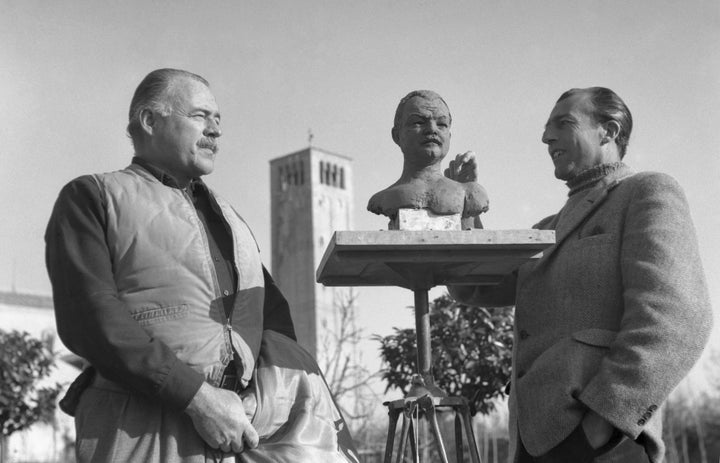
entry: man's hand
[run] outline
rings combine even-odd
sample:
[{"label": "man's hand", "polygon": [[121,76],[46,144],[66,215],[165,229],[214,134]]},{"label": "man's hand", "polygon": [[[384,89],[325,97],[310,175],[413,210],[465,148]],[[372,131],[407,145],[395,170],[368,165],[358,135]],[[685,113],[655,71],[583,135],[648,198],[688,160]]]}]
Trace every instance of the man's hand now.
[{"label": "man's hand", "polygon": [[204,382],[185,410],[191,418],[195,428],[203,440],[211,447],[227,453],[240,453],[245,446],[252,448],[258,447],[259,436],[246,415],[241,398],[234,392],[214,387]]},{"label": "man's hand", "polygon": [[582,428],[591,446],[595,449],[597,449],[609,442],[613,434],[614,429],[612,425],[599,415],[590,409],[581,422]]},{"label": "man's hand", "polygon": [[462,183],[476,182],[478,178],[478,167],[476,159],[476,154],[472,151],[468,151],[457,155],[455,159],[450,161],[449,166],[444,172],[444,176]]}]

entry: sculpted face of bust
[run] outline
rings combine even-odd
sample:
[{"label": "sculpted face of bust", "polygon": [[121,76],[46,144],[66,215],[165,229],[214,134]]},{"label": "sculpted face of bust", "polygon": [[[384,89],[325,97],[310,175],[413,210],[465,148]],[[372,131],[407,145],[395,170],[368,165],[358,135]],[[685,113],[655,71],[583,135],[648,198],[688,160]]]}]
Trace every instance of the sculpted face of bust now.
[{"label": "sculpted face of bust", "polygon": [[419,170],[427,166],[439,163],[446,155],[449,149],[451,135],[450,131],[451,119],[449,109],[439,96],[434,97],[430,93],[430,97],[420,96],[414,96],[405,103],[402,113],[397,125],[392,129],[392,136],[395,143],[401,148],[406,165],[411,165]]},{"label": "sculpted face of bust", "polygon": [[368,210],[374,213],[384,215],[391,218],[390,228],[397,224],[399,209],[425,209],[435,215],[446,216],[461,214],[462,219],[475,217],[488,209],[487,193],[474,179],[462,183],[444,175],[440,162],[448,153],[451,135],[450,131],[452,119],[448,106],[438,94],[429,90],[416,90],[406,95],[398,104],[391,133],[394,141],[400,148],[403,154],[403,169],[399,179],[387,188],[374,194],[368,202]]}]

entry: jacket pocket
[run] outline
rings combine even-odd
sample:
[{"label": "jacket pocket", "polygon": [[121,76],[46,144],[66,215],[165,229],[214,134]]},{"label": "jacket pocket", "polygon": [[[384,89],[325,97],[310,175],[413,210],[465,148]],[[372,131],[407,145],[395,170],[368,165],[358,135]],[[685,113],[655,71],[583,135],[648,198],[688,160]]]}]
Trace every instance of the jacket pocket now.
[{"label": "jacket pocket", "polygon": [[183,318],[188,315],[189,309],[187,304],[179,304],[181,305],[169,306],[158,306],[160,305],[142,307],[137,311],[132,313],[132,317],[142,326],[146,326],[177,319]]},{"label": "jacket pocket", "polygon": [[617,335],[616,331],[597,328],[592,328],[574,332],[572,334],[572,338],[581,343],[593,346],[602,347],[609,347],[614,341]]}]

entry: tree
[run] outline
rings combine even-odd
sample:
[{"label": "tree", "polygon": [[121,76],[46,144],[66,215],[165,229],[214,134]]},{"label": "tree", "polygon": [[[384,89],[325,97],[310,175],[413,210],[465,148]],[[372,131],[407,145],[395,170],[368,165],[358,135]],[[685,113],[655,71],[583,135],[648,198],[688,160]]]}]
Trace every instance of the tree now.
[{"label": "tree", "polygon": [[0,461],[5,461],[6,443],[9,436],[13,433],[27,428],[37,422],[49,422],[53,420],[56,399],[61,390],[61,385],[50,387],[39,387],[37,382],[48,376],[54,364],[55,357],[47,343],[32,337],[26,332],[0,330],[0,415],[1,437]]},{"label": "tree", "polygon": [[[430,304],[431,345],[433,362],[432,373],[438,386],[452,396],[463,396],[468,400],[472,416],[477,412],[487,414],[494,410],[493,399],[502,395],[510,377],[511,365],[513,313],[510,307],[489,310],[484,308],[467,306],[454,301],[445,293]],[[392,387],[398,387],[404,394],[408,391],[412,377],[416,372],[416,334],[414,329],[395,329],[395,333],[386,337],[375,337],[381,344],[381,355],[386,368],[382,370],[382,377],[387,383],[386,391]]]},{"label": "tree", "polygon": [[715,346],[711,346],[706,354],[686,378],[672,392],[664,408],[663,421],[663,438],[666,444],[666,459],[668,463],[705,463],[716,462],[720,457],[720,411],[716,405],[720,399],[720,377],[717,367],[720,362],[720,350]]},{"label": "tree", "polygon": [[335,289],[333,316],[329,324],[327,319],[323,321],[323,334],[320,341],[321,348],[318,360],[329,388],[349,427],[359,451],[365,450],[375,442],[382,440],[385,429],[378,426],[373,417],[380,399],[373,389],[372,382],[377,376],[371,373],[363,365],[359,345],[363,338],[362,330],[356,327],[356,306],[357,294],[353,289]]}]

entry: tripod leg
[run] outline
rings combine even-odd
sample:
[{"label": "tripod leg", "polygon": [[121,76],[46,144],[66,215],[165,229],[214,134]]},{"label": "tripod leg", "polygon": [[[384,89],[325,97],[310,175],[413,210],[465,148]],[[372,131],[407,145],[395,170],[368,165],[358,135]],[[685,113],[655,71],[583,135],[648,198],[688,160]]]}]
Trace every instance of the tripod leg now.
[{"label": "tripod leg", "polygon": [[389,411],[389,420],[388,433],[386,447],[385,452],[384,463],[392,463],[392,453],[394,445],[394,440],[396,429],[397,422],[399,414],[399,410],[394,408],[393,409],[393,405],[388,403]]},{"label": "tripod leg", "polygon": [[469,414],[469,410],[467,404],[460,407],[463,420],[470,453],[472,463],[481,463],[478,451],[477,443],[476,443]]},{"label": "tripod leg", "polygon": [[462,429],[461,418],[456,410],[454,422],[455,426],[455,438],[457,461],[459,463],[464,463],[464,457],[463,444]]},{"label": "tripod leg", "polygon": [[411,419],[410,424],[410,439],[412,458],[414,463],[419,463],[418,441],[419,425],[419,418],[417,415],[417,408]]},{"label": "tripod leg", "polygon": [[448,463],[447,455],[440,431],[435,408],[430,397],[425,397],[419,399],[420,405],[423,409],[429,422],[430,422],[435,440],[438,447],[438,450],[442,463]]},{"label": "tripod leg", "polygon": [[403,411],[403,421],[401,434],[396,461],[396,463],[402,463],[404,459],[404,455],[409,433],[410,424],[412,423],[412,414],[416,408],[416,404],[413,402],[406,404],[405,408]]}]

